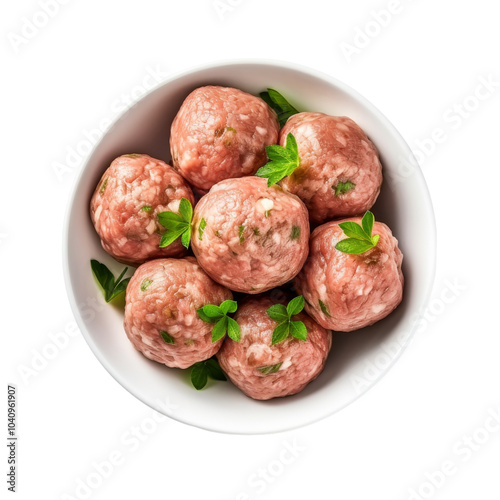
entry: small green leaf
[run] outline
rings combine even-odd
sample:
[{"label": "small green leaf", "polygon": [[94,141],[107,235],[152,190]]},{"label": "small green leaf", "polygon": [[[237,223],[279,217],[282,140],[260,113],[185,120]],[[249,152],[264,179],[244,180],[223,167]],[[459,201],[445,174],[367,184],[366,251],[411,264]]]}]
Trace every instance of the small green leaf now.
[{"label": "small green leaf", "polygon": [[232,300],[224,300],[219,307],[223,314],[231,313],[235,313],[237,309],[237,302]]},{"label": "small green leaf", "polygon": [[[125,292],[127,287],[130,280],[130,278],[127,278],[121,281],[117,280],[116,279],[116,283],[111,294],[110,298],[108,302],[110,302],[115,298],[124,292]],[[125,270],[127,269],[126,267]]]},{"label": "small green leaf", "polygon": [[335,196],[339,197],[339,196],[343,195],[352,190],[355,188],[355,184],[349,181],[343,182],[339,181],[336,185],[332,186],[332,188],[335,192]]},{"label": "small green leaf", "polygon": [[245,231],[245,227],[244,225],[240,225],[238,229],[238,232],[239,240],[241,244],[245,241],[245,237],[243,235],[244,229]]},{"label": "small green leaf", "polygon": [[181,242],[183,246],[187,249],[189,249],[190,240],[191,236],[191,231],[189,230],[187,230],[183,232],[181,236]]},{"label": "small green leaf", "polygon": [[191,369],[191,373],[190,375],[191,381],[196,390],[201,390],[206,386],[208,379],[208,370],[204,362],[198,362],[193,365]]},{"label": "small green leaf", "polygon": [[286,140],[286,146],[275,145],[267,146],[266,148],[266,152],[270,161],[256,172],[255,176],[266,178],[268,179],[267,185],[270,186],[277,183],[285,177],[290,175],[299,167],[301,162],[298,150],[297,142],[293,134],[289,133]]},{"label": "small green leaf", "polygon": [[180,202],[179,207],[179,212],[184,222],[190,224],[192,220],[193,212],[193,208],[191,204],[187,199],[183,197]]},{"label": "small green leaf", "polygon": [[374,223],[374,216],[372,212],[371,211],[367,211],[364,215],[362,219],[362,225],[363,229],[368,237],[370,239],[371,235]]},{"label": "small green leaf", "polygon": [[344,234],[349,237],[361,240],[369,240],[370,236],[365,233],[363,228],[359,224],[350,221],[348,222],[339,223],[339,227],[343,230]]},{"label": "small green leaf", "polygon": [[376,234],[372,236],[372,242],[373,246],[376,246],[379,240],[380,236],[379,234]]},{"label": "small green leaf", "polygon": [[325,303],[323,301],[319,300],[319,305],[321,310],[326,316],[331,317],[329,310]]},{"label": "small green leaf", "polygon": [[301,233],[301,229],[300,226],[297,226],[293,225],[290,237],[291,240],[294,240],[300,238]]},{"label": "small green leaf", "polygon": [[208,323],[216,323],[220,318],[220,316],[214,317],[210,317],[206,315],[203,311],[203,308],[199,308],[197,311],[198,316],[204,321]]},{"label": "small green leaf", "polygon": [[163,248],[168,246],[171,244],[180,237],[184,235],[185,231],[185,229],[180,229],[182,230],[172,231],[168,231],[162,236],[159,247]]},{"label": "small green leaf", "polygon": [[148,279],[144,279],[146,280],[143,280],[140,286],[141,291],[146,291],[153,282],[153,280]]},{"label": "small green leaf", "polygon": [[219,318],[223,316],[224,314],[219,306],[211,304],[208,304],[204,306],[203,305],[202,309],[206,316],[207,316],[211,318]]},{"label": "small green leaf", "polygon": [[288,304],[286,309],[289,318],[300,313],[303,309],[305,304],[304,297],[300,295],[291,300]]},{"label": "small green leaf", "polygon": [[152,206],[148,205],[143,206],[140,210],[142,210],[140,211],[151,212],[153,210]]},{"label": "small green leaf", "polygon": [[199,225],[198,230],[198,234],[199,240],[202,240],[203,234],[207,224],[205,219],[203,218],[202,218]]},{"label": "small green leaf", "polygon": [[168,334],[168,332],[162,330],[160,333],[164,341],[168,344],[175,344],[175,340],[172,336]]},{"label": "small green leaf", "polygon": [[280,324],[274,329],[272,337],[272,345],[274,345],[283,341],[288,337],[290,329],[290,325],[289,321],[286,321]]},{"label": "small green leaf", "polygon": [[268,308],[267,311],[266,311],[269,317],[273,320],[279,323],[286,321],[290,318],[287,312],[287,308],[282,304],[276,304]]},{"label": "small green leaf", "polygon": [[300,340],[307,340],[307,329],[305,325],[302,321],[291,321],[290,324],[290,334],[294,337]]},{"label": "small green leaf", "polygon": [[131,278],[122,279],[129,267],[124,268],[119,276],[115,281],[113,273],[103,264],[93,259],[91,261],[91,268],[94,275],[103,291],[106,302],[110,302],[125,291],[130,279]]},{"label": "small green leaf", "polygon": [[216,342],[222,338],[223,338],[227,330],[228,324],[228,318],[227,316],[223,316],[215,325],[212,331],[212,342]]},{"label": "small green leaf", "polygon": [[238,324],[234,319],[230,317],[226,317],[228,322],[227,327],[227,331],[229,338],[236,342],[240,342],[241,336],[241,332],[240,327]]},{"label": "small green leaf", "polygon": [[205,364],[208,374],[212,379],[222,381],[228,380],[227,379],[224,373],[216,359],[212,358],[211,358],[207,360],[206,359]]},{"label": "small green leaf", "polygon": [[352,238],[348,238],[338,242],[335,247],[338,250],[342,252],[355,255],[363,253],[370,249],[374,247],[373,243],[371,241],[361,240]]},{"label": "small green leaf", "polygon": [[296,108],[291,105],[279,92],[273,89],[268,88],[266,92],[261,92],[260,97],[277,113],[280,126],[281,127],[285,124],[289,117],[299,112]]},{"label": "small green leaf", "polygon": [[258,371],[265,375],[266,375],[278,372],[283,363],[281,362],[274,365],[265,366],[257,368]]},{"label": "small green leaf", "polygon": [[182,219],[180,215],[173,212],[167,212],[161,212],[157,214],[158,219],[161,225],[168,229],[177,229],[180,227],[184,227],[186,223]]}]

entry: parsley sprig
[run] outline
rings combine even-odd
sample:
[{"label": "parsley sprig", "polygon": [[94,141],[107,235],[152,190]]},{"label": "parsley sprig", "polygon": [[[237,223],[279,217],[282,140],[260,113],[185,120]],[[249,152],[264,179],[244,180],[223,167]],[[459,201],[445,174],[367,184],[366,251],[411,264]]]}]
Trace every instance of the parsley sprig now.
[{"label": "parsley sprig", "polygon": [[189,248],[189,245],[191,237],[191,223],[193,215],[193,208],[190,202],[186,198],[182,198],[179,205],[179,214],[172,212],[164,212],[158,213],[158,219],[161,225],[167,229],[166,233],[162,236],[159,247],[167,247],[180,237],[182,244],[185,248]]},{"label": "parsley sprig", "polygon": [[281,128],[285,124],[289,117],[300,112],[294,107],[277,91],[269,88],[265,91],[260,93],[260,97],[277,113],[280,126]]},{"label": "parsley sprig", "polygon": [[236,312],[237,308],[237,302],[230,300],[225,300],[220,306],[209,304],[202,307],[197,310],[198,316],[205,322],[215,324],[212,331],[212,342],[215,342],[223,338],[226,332],[231,339],[237,342],[240,342],[241,332],[238,323],[227,314]]},{"label": "parsley sprig", "polygon": [[373,213],[369,211],[367,211],[362,218],[361,225],[355,222],[347,222],[339,223],[339,226],[348,238],[338,242],[335,247],[339,251],[350,254],[361,254],[376,246],[379,240],[380,236],[376,234],[372,236],[372,232],[375,219]]},{"label": "parsley sprig", "polygon": [[256,172],[255,176],[263,177],[268,179],[267,185],[270,186],[277,183],[287,176],[291,175],[300,165],[301,161],[296,140],[292,133],[288,133],[286,140],[286,146],[275,145],[267,146],[265,150],[270,161]]},{"label": "parsley sprig", "polygon": [[105,299],[108,303],[125,291],[129,281],[130,281],[130,277],[122,280],[123,277],[128,269],[128,266],[124,269],[116,280],[115,279],[113,273],[109,270],[107,266],[93,259],[91,261],[91,268],[95,277],[99,283],[103,290]]},{"label": "parsley sprig", "polygon": [[272,346],[283,341],[290,335],[300,340],[307,340],[307,329],[305,325],[302,321],[292,321],[292,317],[300,313],[304,307],[304,297],[301,295],[291,300],[286,307],[282,304],[276,304],[267,309],[267,313],[270,318],[278,323],[273,332],[272,339]]},{"label": "parsley sprig", "polygon": [[207,385],[209,375],[213,380],[219,380],[223,381],[227,380],[225,375],[215,358],[210,358],[210,359],[200,362],[195,363],[191,368],[190,378],[193,385],[198,391],[202,389]]}]

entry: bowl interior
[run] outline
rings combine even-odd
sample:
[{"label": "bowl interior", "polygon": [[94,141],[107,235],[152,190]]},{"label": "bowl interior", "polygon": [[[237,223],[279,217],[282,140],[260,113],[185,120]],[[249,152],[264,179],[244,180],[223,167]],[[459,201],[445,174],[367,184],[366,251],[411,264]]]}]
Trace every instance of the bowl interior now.
[{"label": "bowl interior", "polygon": [[[69,298],[80,329],[97,357],[111,374],[129,391],[151,407],[178,420],[207,429],[232,433],[262,433],[286,430],[316,421],[337,411],[354,400],[380,378],[398,357],[411,337],[419,312],[425,303],[433,281],[435,258],[435,233],[433,210],[421,171],[413,165],[410,149],[395,129],[379,111],[350,88],[330,77],[305,69],[279,63],[236,63],[214,65],[182,74],[172,78],[143,98],[117,121],[93,151],[77,182],[67,217],[65,240],[65,272]],[[90,270],[90,259],[94,258],[107,264],[114,273],[124,268],[104,252],[90,220],[88,207],[91,195],[101,175],[115,157],[125,153],[145,153],[169,162],[169,135],[170,125],[183,100],[192,89],[207,84],[231,86],[256,94],[268,87],[281,90],[298,109],[351,117],[363,128],[379,150],[385,174],[382,192],[373,210],[377,219],[388,224],[398,239],[404,255],[405,293],[403,303],[389,317],[373,326],[348,334],[334,333],[332,350],[324,372],[299,395],[262,402],[248,398],[229,382],[210,384],[204,391],[195,391],[190,385],[187,372],[169,368],[148,360],[132,347],[123,330],[123,310],[109,305],[95,305],[94,299],[103,302]]]}]

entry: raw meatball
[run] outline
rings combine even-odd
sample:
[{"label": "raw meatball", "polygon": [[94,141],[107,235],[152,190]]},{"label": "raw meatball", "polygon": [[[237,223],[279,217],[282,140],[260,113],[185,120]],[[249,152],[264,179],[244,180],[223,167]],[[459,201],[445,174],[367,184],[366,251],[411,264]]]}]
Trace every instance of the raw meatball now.
[{"label": "raw meatball", "polygon": [[167,257],[182,257],[186,252],[179,239],[168,247],[160,248],[161,233],[165,230],[157,221],[157,213],[165,211],[177,212],[182,197],[194,202],[193,194],[188,184],[173,168],[162,161],[146,155],[130,154],[121,156],[113,161],[102,177],[91,200],[90,209],[91,219],[100,238],[103,248],[118,261],[133,265],[138,265],[152,258]]},{"label": "raw meatball", "polygon": [[197,316],[197,309],[208,304],[220,305],[223,301],[232,299],[231,292],[211,280],[192,257],[181,259],[157,259],[141,265],[135,272],[127,287],[124,326],[126,334],[136,349],[148,358],[171,367],[186,368],[197,362],[210,358],[221,348],[222,339],[212,344],[212,325],[203,321]]},{"label": "raw meatball", "polygon": [[287,121],[280,134],[280,144],[285,146],[287,134],[292,133],[297,141],[301,165],[292,175],[282,180],[281,185],[285,190],[295,194],[303,200],[309,210],[311,222],[318,224],[334,218],[359,215],[370,209],[377,199],[382,181],[382,169],[376,148],[357,124],[349,118],[331,116],[321,113],[306,112],[294,115]]},{"label": "raw meatball", "polygon": [[193,223],[192,248],[200,264],[214,280],[235,291],[254,294],[263,292],[291,280],[301,269],[308,255],[309,226],[307,209],[297,196],[284,192],[279,186],[267,187],[266,179],[255,177],[242,178],[225,180],[213,186],[209,193],[200,200],[194,210]]},{"label": "raw meatball", "polygon": [[227,338],[217,356],[220,365],[234,384],[248,396],[255,399],[263,400],[295,394],[304,389],[306,385],[317,377],[323,369],[332,343],[331,333],[324,329],[303,312],[293,318],[305,323],[308,332],[306,342],[290,337],[276,345],[271,344],[273,330],[277,326],[276,322],[270,319],[266,312],[268,308],[278,302],[269,297],[249,298],[240,306],[234,318],[241,327],[241,339],[239,344]]},{"label": "raw meatball", "polygon": [[224,179],[252,175],[268,161],[264,147],[278,142],[279,126],[275,112],[261,99],[237,89],[214,86],[207,86],[196,89],[186,98],[172,124],[171,131],[170,144],[174,167],[195,187],[208,190],[216,183]]},{"label": "raw meatball", "polygon": [[379,321],[393,311],[402,300],[404,282],[401,267],[403,258],[396,239],[389,228],[383,223],[375,222],[372,233],[381,235],[377,246],[360,255],[346,254],[334,248],[340,240],[347,238],[338,224],[349,220],[361,224],[361,218],[353,218],[327,223],[316,228],[311,236],[309,257],[302,271],[294,281],[298,293],[303,295],[306,301],[305,310],[324,328],[346,332],[356,330]]}]

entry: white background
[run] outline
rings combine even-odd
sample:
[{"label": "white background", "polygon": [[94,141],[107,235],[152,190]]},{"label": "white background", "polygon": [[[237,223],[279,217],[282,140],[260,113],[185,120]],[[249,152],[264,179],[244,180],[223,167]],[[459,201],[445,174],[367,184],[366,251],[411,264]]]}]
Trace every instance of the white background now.
[{"label": "white background", "polygon": [[[221,0],[218,11],[212,0],[168,1],[56,1],[48,19],[37,0],[4,3],[1,21],[2,91],[0,95],[3,139],[0,188],[1,327],[4,409],[7,382],[18,386],[18,499],[114,498],[204,498],[216,500],[328,498],[386,500],[500,498],[500,428],[488,415],[500,413],[500,380],[498,310],[498,197],[500,86],[498,15],[491,0],[457,1],[404,0],[320,1]],[[419,157],[433,199],[438,229],[438,256],[436,282],[425,322],[398,363],[372,390],[340,413],[311,426],[282,434],[253,437],[215,434],[169,420],[152,424],[152,411],[120,387],[97,361],[80,334],[68,337],[56,353],[47,348],[55,334],[75,326],[63,283],[61,257],[62,223],[75,175],[83,163],[76,161],[71,170],[61,172],[57,165],[67,163],[68,148],[84,150],[88,135],[94,142],[104,121],[114,119],[130,95],[140,96],[148,72],[162,77],[197,64],[241,57],[281,59],[311,66],[348,83],[375,104],[394,123]],[[494,82],[480,101],[472,97],[482,78]],[[119,461],[98,476],[94,468],[111,456]],[[147,430],[140,439],[131,437],[136,425]],[[20,370],[35,363],[35,374],[21,376]],[[438,145],[429,143],[435,129],[442,129]],[[376,13],[391,7],[393,14],[380,17]],[[0,455],[6,472],[7,448]],[[39,361],[44,349],[53,359]],[[467,109],[459,120],[457,106]],[[91,483],[91,490],[81,487],[82,481]],[[282,451],[295,446],[295,454]]]}]

